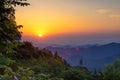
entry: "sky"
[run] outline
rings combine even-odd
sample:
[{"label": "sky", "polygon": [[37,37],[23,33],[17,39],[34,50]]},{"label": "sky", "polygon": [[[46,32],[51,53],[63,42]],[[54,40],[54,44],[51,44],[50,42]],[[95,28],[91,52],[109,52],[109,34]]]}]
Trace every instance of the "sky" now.
[{"label": "sky", "polygon": [[[27,40],[32,42],[36,44],[83,44],[100,43],[119,42],[120,42],[120,36],[119,38],[120,32],[120,0],[28,0],[28,1],[31,5],[27,7],[17,7],[16,10],[16,18],[17,24],[21,24],[24,26],[21,30],[23,33],[22,40]],[[42,36],[38,36],[41,35],[42,33]]]}]

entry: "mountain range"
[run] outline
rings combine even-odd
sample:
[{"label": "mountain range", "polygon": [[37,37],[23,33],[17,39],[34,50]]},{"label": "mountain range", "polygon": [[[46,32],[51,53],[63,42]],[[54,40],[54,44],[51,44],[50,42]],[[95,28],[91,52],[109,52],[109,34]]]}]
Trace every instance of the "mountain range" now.
[{"label": "mountain range", "polygon": [[[65,46],[59,45],[61,46],[57,45],[51,45],[47,47],[45,47],[53,52],[56,52],[63,58],[72,66],[80,66],[78,65],[84,66],[91,70],[95,70],[93,69],[99,70],[103,69],[103,66],[104,68],[107,64],[111,64],[115,59],[120,58],[120,43],[108,43],[110,44],[98,45],[91,45],[79,46],[75,46],[63,45]],[[80,63],[82,60],[82,64]]]}]

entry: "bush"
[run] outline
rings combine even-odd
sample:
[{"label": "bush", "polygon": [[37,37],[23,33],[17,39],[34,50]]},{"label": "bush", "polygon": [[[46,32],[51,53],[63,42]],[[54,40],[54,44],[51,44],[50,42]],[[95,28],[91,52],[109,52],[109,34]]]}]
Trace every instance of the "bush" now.
[{"label": "bush", "polygon": [[102,71],[101,77],[102,75],[102,80],[120,80],[120,59],[116,59],[118,60],[114,61],[114,63],[110,65],[105,66],[107,67]]},{"label": "bush", "polygon": [[67,70],[62,73],[61,78],[62,76],[64,80],[91,80],[91,78],[88,72],[81,71],[83,70],[79,68],[71,68]]}]

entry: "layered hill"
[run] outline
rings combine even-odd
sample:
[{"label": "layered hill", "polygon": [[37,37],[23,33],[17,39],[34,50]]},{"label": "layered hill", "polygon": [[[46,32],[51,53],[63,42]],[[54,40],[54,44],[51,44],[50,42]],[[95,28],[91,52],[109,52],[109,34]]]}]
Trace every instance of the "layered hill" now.
[{"label": "layered hill", "polygon": [[80,65],[80,60],[82,60],[84,66],[88,67],[89,69],[93,70],[95,69],[100,70],[107,64],[108,64],[112,63],[115,59],[120,58],[120,43],[111,43],[103,45],[99,45],[83,46],[85,47],[81,46],[73,46],[75,47],[69,46],[54,46],[54,47],[52,46],[46,47],[50,50],[54,52],[55,51],[57,51],[61,57],[62,57],[67,60],[67,61],[70,65],[75,66]]}]

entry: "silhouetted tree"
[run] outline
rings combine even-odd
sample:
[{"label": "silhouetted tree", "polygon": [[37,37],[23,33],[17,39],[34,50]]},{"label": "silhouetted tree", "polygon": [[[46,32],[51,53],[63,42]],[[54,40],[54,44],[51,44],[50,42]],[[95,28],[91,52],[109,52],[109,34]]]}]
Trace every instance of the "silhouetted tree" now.
[{"label": "silhouetted tree", "polygon": [[83,60],[81,58],[80,60],[80,66],[84,65],[83,64]]},{"label": "silhouetted tree", "polygon": [[99,76],[97,70],[96,72],[96,68],[93,73],[93,78],[96,80],[102,80],[98,78],[100,77]]},{"label": "silhouetted tree", "polygon": [[59,58],[58,57],[58,55],[57,50],[54,55],[55,59]]},{"label": "silhouetted tree", "polygon": [[27,0],[0,0],[0,53],[5,53],[7,50],[7,53],[12,52],[13,47],[17,45],[17,43],[16,43],[21,37],[21,33],[18,29],[24,26],[21,25],[17,25],[15,19],[15,11],[14,6],[20,5],[21,6],[26,6],[30,4],[28,3],[23,2]]}]

